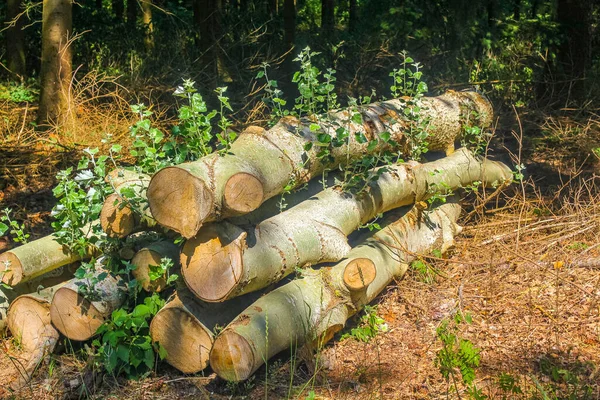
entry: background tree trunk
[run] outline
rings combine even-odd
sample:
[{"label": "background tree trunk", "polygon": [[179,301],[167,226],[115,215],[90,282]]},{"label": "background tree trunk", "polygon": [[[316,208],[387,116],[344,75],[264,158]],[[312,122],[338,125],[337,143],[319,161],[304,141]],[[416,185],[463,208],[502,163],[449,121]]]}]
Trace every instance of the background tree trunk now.
[{"label": "background tree trunk", "polygon": [[152,0],[142,0],[141,4],[142,6],[142,20],[145,31],[144,38],[144,43],[146,51],[149,53],[154,49],[154,42],[152,14]]},{"label": "background tree trunk", "polygon": [[135,27],[137,22],[138,6],[138,0],[127,0],[127,23],[130,29]]},{"label": "background tree trunk", "polygon": [[321,0],[321,27],[322,31],[326,36],[330,36],[332,34],[335,22],[335,0]]},{"label": "background tree trunk", "polygon": [[571,94],[577,98],[582,98],[585,93],[585,83],[586,73],[591,66],[591,45],[590,22],[590,15],[591,11],[590,2],[586,0],[559,0],[557,8],[557,18],[566,37],[561,46],[559,52],[559,61],[562,65],[565,74],[574,79],[582,79],[573,83]]},{"label": "background tree trunk", "polygon": [[8,24],[14,24],[9,26],[6,30],[7,68],[14,74],[22,79],[26,76],[25,38],[23,28],[25,19],[25,15],[24,15],[17,19],[18,15],[22,12],[22,0],[8,0],[7,7],[7,13],[6,18]]},{"label": "background tree trunk", "polygon": [[296,17],[295,0],[284,0],[284,8],[283,12],[284,24],[284,41],[286,46],[285,50],[288,50],[293,47],[295,42],[296,21]]},{"label": "background tree trunk", "polygon": [[357,0],[349,0],[349,28],[350,32],[355,32],[358,25],[358,13]]},{"label": "background tree trunk", "polygon": [[115,17],[119,22],[123,20],[124,7],[124,3],[123,0],[113,0],[112,3],[112,7],[113,13]]},{"label": "background tree trunk", "polygon": [[61,124],[65,119],[69,111],[70,99],[70,87],[72,75],[72,51],[68,41],[72,31],[72,0],[44,0],[43,4],[42,27],[42,55],[40,75],[40,84],[41,88],[38,115],[38,125],[44,125],[50,123],[56,123]]},{"label": "background tree trunk", "polygon": [[277,0],[268,0],[267,5],[267,9],[268,13],[272,16],[275,16],[279,14],[279,1]]}]

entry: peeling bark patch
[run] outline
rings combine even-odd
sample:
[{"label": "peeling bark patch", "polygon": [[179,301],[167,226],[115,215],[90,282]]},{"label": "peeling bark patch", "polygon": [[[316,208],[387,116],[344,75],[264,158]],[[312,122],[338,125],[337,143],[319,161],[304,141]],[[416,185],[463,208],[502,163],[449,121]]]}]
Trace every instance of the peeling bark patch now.
[{"label": "peeling bark patch", "polygon": [[[218,159],[218,156],[212,158],[211,162],[208,162],[205,160],[202,161],[206,165],[208,173],[208,181],[211,192],[214,193],[216,188],[215,175],[215,170],[214,166]],[[212,196],[211,213],[215,213],[217,217],[220,215],[220,202],[217,202],[216,196]]]}]

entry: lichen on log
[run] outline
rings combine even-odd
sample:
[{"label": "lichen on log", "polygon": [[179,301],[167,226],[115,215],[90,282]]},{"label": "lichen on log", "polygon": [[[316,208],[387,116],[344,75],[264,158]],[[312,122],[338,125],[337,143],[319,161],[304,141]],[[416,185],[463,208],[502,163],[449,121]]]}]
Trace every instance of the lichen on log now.
[{"label": "lichen on log", "polygon": [[[262,297],[245,310],[218,335],[210,355],[210,365],[219,376],[230,381],[241,381],[247,379],[268,359],[291,346],[316,341],[322,343],[328,340],[343,327],[349,317],[375,298],[393,279],[402,277],[411,261],[418,255],[437,249],[443,252],[454,245],[454,237],[462,229],[455,223],[461,210],[457,204],[448,203],[429,211],[414,208],[401,218],[389,223],[372,237],[353,249],[346,258],[332,267],[303,271],[303,278],[294,280]],[[373,279],[358,290],[353,283],[354,279],[348,281],[346,272],[351,265],[357,262],[365,266],[366,260],[376,268]]]},{"label": "lichen on log", "polygon": [[[361,122],[354,121],[352,108],[346,109],[323,116],[312,116],[300,120],[293,117],[285,117],[269,130],[253,129],[243,132],[224,156],[212,154],[195,161],[165,168],[153,176],[148,187],[147,196],[152,214],[158,223],[181,234],[187,238],[193,237],[204,223],[247,213],[258,208],[264,201],[280,193],[291,183],[296,187],[321,174],[325,168],[334,169],[338,165],[363,156],[371,152],[379,152],[390,147],[389,143],[396,143],[398,147],[392,150],[408,151],[408,139],[406,135],[412,123],[403,117],[407,99],[395,99],[360,107],[355,111],[361,115]],[[440,96],[422,99],[420,116],[427,124],[429,150],[445,150],[452,145],[462,132],[466,121],[473,122],[473,113],[478,116],[474,122],[483,128],[490,124],[493,112],[489,101],[476,92],[458,92],[450,91]],[[308,149],[307,144],[317,142],[317,133],[325,132],[334,137],[341,126],[348,132],[349,145],[332,149],[332,159],[327,164],[318,160],[319,145]],[[374,148],[356,138],[358,134],[378,143]],[[393,141],[379,140],[384,133],[388,133]]]},{"label": "lichen on log", "polygon": [[437,194],[443,194],[481,180],[486,186],[495,183],[502,184],[512,180],[512,171],[504,164],[475,156],[467,149],[460,149],[454,154],[430,163],[409,163],[386,166],[383,174],[369,186],[369,190],[357,195],[342,192],[336,188],[328,188],[306,201],[257,225],[255,229],[247,231],[225,221],[206,225],[196,236],[185,243],[181,256],[182,274],[187,285],[198,297],[206,301],[222,301],[263,288],[293,272],[296,268],[326,262],[337,262],[345,256],[350,249],[347,240],[348,235],[381,213],[403,206],[409,205]]}]

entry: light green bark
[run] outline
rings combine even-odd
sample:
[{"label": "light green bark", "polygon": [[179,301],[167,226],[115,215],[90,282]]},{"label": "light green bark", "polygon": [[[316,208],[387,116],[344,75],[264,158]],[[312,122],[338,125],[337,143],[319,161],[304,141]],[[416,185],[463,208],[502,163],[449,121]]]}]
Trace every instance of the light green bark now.
[{"label": "light green bark", "polygon": [[182,274],[187,285],[197,296],[206,301],[221,301],[263,288],[291,273],[297,268],[325,262],[335,262],[343,258],[350,249],[347,240],[347,236],[380,213],[426,199],[435,194],[443,194],[480,180],[484,185],[503,184],[512,180],[512,172],[507,166],[499,162],[475,157],[466,149],[460,149],[452,155],[433,162],[423,164],[413,163],[390,166],[370,187],[369,191],[356,196],[341,192],[336,188],[330,188],[286,211],[262,222],[253,230],[247,231],[225,222],[207,225],[196,238],[187,241],[182,250]]},{"label": "light green bark", "polygon": [[[58,243],[53,235],[51,235],[29,242],[6,252],[0,254],[0,274],[2,274],[2,282],[11,286],[15,286],[20,283],[29,281],[35,278],[65,265],[72,263],[81,259],[79,255],[72,253],[64,246]],[[94,249],[90,249],[87,256],[91,257]]]},{"label": "light green bark", "polygon": [[[421,211],[415,208],[398,220],[390,223],[382,230],[352,250],[345,259],[332,267],[304,271],[302,279],[295,280],[262,297],[243,312],[217,337],[210,356],[211,366],[220,377],[232,381],[245,380],[268,359],[291,346],[298,346],[308,342],[329,340],[335,332],[341,329],[349,317],[377,296],[393,278],[400,278],[405,272],[408,264],[419,254],[424,254],[436,249],[444,251],[453,245],[453,238],[461,229],[455,224],[461,209],[457,204],[448,203],[430,211]],[[344,283],[343,276],[346,265],[358,258],[369,259],[375,266],[377,274],[373,282],[360,292],[351,292]]]},{"label": "light green bark", "polygon": [[[252,198],[252,209],[256,209],[264,201],[280,193],[291,181],[295,187],[320,175],[325,168],[334,169],[340,164],[372,152],[379,152],[391,146],[380,140],[376,148],[367,150],[368,144],[357,141],[356,134],[363,134],[370,140],[379,138],[386,131],[399,146],[395,150],[406,150],[408,146],[407,132],[411,129],[411,124],[402,118],[406,100],[396,99],[361,107],[362,124],[352,120],[353,112],[348,109],[322,116],[314,116],[301,120],[290,117],[283,118],[272,128],[266,131],[241,134],[225,156],[211,154],[197,161],[163,169],[152,178],[148,190],[148,197],[152,214],[161,225],[179,232],[186,238],[191,238],[197,233],[203,223],[217,220],[242,213],[225,202],[229,180],[238,174],[248,174],[261,189],[259,199]],[[461,135],[463,124],[476,123],[483,127],[489,126],[492,118],[492,108],[487,100],[475,92],[449,92],[441,96],[423,99],[421,116],[427,123],[429,150],[446,150]],[[345,128],[349,133],[349,145],[332,149],[333,162],[326,165],[318,161],[319,146],[315,145],[309,150],[304,150],[307,143],[315,143],[318,132],[326,132],[334,138],[339,128]],[[310,130],[310,125],[319,125],[319,131]],[[472,112],[480,116],[473,122]],[[255,191],[248,195],[256,197]]]}]

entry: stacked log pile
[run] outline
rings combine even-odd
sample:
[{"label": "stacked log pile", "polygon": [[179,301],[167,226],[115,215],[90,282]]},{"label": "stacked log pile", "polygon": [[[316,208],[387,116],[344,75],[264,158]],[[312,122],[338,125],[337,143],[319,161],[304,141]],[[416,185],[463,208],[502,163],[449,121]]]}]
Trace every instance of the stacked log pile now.
[{"label": "stacked log pile", "polygon": [[[270,129],[251,127],[241,134],[226,154],[212,154],[190,163],[164,168],[151,177],[116,169],[109,177],[117,192],[106,199],[99,221],[108,236],[123,238],[136,232],[159,227],[172,239],[175,231],[187,239],[181,249],[168,239],[128,249],[135,279],[148,291],[167,291],[167,279],[149,280],[150,269],[165,257],[172,259],[182,278],[166,305],[156,315],[150,325],[151,338],[166,350],[166,361],[184,373],[195,373],[210,365],[219,376],[232,381],[246,380],[268,359],[293,344],[328,341],[343,327],[348,319],[376,297],[392,279],[402,277],[415,255],[451,248],[460,229],[457,222],[461,207],[451,198],[439,207],[428,206],[426,200],[435,195],[445,198],[458,189],[481,181],[482,186],[503,185],[512,181],[512,172],[506,165],[474,155],[467,148],[452,149],[467,122],[487,127],[493,118],[490,103],[476,92],[449,92],[439,97],[423,98],[422,111],[427,125],[429,150],[446,151],[446,157],[426,163],[411,162],[375,167],[370,174],[377,177],[358,193],[345,192],[335,185],[325,188],[315,178],[324,172],[383,149],[408,154],[410,122],[402,118],[405,101],[398,99],[361,107],[361,124],[346,110],[302,120],[286,116]],[[128,292],[125,280],[98,262],[94,273],[95,295],[92,299],[79,289],[86,283],[81,278],[62,278],[58,285],[13,299],[9,294],[0,306],[0,324],[5,320],[12,334],[20,337],[34,367],[53,348],[60,335],[79,341],[89,340],[106,319],[124,303]],[[70,253],[50,235],[0,255],[3,283],[16,287],[82,258]],[[348,144],[331,150],[332,156],[326,163],[317,158],[318,146],[306,145],[317,141],[314,124],[334,138],[342,124],[348,132]],[[364,236],[351,248],[348,236],[384,212],[381,230]],[[119,189],[127,188],[149,204],[141,215],[134,213]],[[281,212],[276,200],[286,187],[306,185],[307,189],[290,194],[286,200],[290,207]],[[279,282],[297,270],[300,277],[283,285]],[[357,139],[362,136],[379,144],[374,147]],[[12,299],[7,318],[2,314]],[[86,257],[98,256],[93,248]],[[387,134],[393,140],[377,140]]]}]

